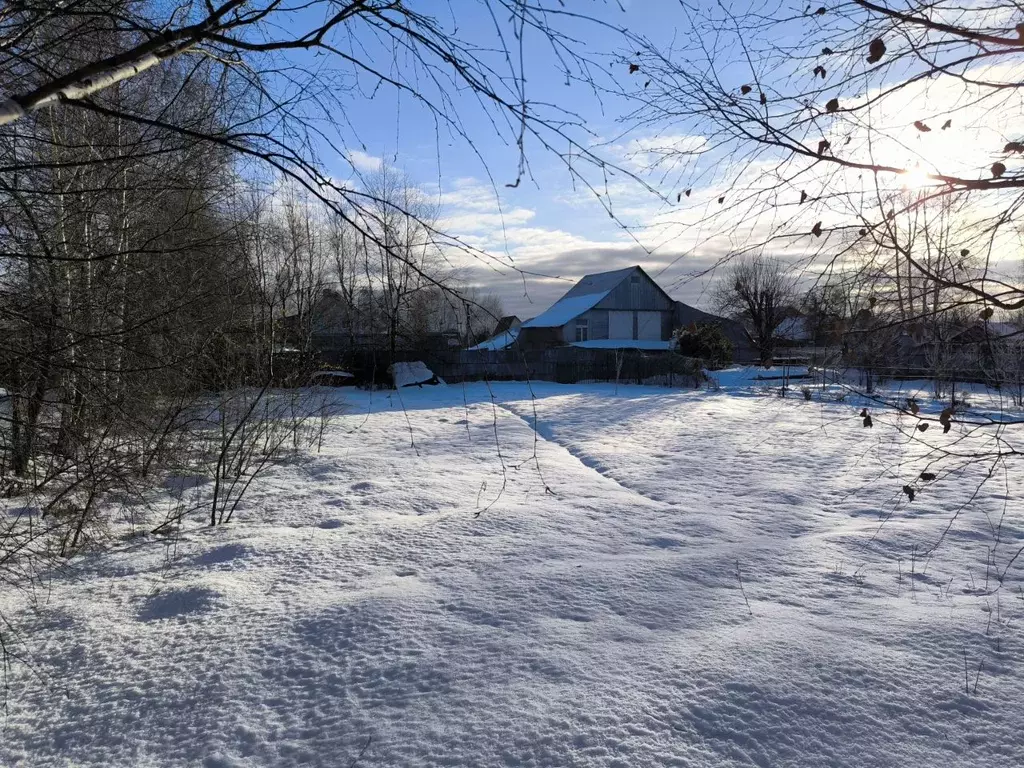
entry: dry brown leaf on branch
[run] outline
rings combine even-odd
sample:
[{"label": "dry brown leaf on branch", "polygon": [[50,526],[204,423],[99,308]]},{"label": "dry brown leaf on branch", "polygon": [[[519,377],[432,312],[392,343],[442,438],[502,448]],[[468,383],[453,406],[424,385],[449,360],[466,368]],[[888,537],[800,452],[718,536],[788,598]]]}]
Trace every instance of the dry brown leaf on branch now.
[{"label": "dry brown leaf on branch", "polygon": [[883,40],[880,38],[875,38],[869,45],[869,53],[867,57],[868,63],[876,63],[881,60],[886,51],[886,47]]}]

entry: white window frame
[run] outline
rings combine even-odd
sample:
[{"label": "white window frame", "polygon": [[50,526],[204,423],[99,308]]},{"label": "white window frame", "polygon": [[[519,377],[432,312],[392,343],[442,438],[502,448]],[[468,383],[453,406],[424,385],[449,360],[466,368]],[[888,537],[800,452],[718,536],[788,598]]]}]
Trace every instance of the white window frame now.
[{"label": "white window frame", "polygon": [[585,342],[589,340],[589,320],[585,318],[577,318],[575,322],[575,342]]}]

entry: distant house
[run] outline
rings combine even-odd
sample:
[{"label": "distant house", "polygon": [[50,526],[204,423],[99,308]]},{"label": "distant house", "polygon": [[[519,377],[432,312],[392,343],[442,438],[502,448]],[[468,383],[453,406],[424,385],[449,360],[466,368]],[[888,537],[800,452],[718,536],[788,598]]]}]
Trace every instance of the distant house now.
[{"label": "distant house", "polygon": [[814,333],[808,318],[795,312],[783,320],[773,334],[779,343],[791,345],[806,344],[814,341]]},{"label": "distant house", "polygon": [[474,350],[496,350],[505,349],[513,345],[518,337],[522,323],[517,316],[507,316],[501,318],[498,322],[491,337],[469,349]]},{"label": "distant house", "polygon": [[565,344],[583,347],[668,349],[673,324],[674,300],[638,266],[585,276],[546,311],[521,325],[518,344],[527,348],[558,346]]},{"label": "distant house", "polygon": [[612,271],[586,275],[546,311],[516,327],[510,325],[473,349],[506,349],[514,344],[520,349],[541,349],[562,346],[573,346],[582,348],[635,349],[654,351],[668,351],[672,346],[672,333],[678,327],[696,323],[713,322],[721,324],[731,338],[736,335],[735,343],[747,344],[740,325],[673,300],[639,265]]}]

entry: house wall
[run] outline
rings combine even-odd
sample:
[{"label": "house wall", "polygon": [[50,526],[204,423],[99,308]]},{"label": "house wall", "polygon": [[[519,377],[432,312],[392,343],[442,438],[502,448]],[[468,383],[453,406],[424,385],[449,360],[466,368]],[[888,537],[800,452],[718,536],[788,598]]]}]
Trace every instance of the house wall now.
[{"label": "house wall", "polygon": [[638,339],[655,340],[662,339],[662,331],[663,325],[661,312],[643,310],[639,310],[634,313],[636,318],[636,330],[633,336]]},{"label": "house wall", "polygon": [[573,343],[576,339],[576,324],[578,319],[587,319],[589,323],[589,339],[607,339],[609,330],[609,315],[607,310],[592,309],[582,314],[562,327],[561,336],[566,343]]},{"label": "house wall", "polygon": [[677,327],[675,312],[675,311],[662,313],[662,339],[666,340],[672,337],[673,330]]},{"label": "house wall", "polygon": [[545,349],[561,345],[564,341],[562,328],[537,328],[527,327],[521,328],[517,340],[517,346],[523,349]]},{"label": "house wall", "polygon": [[[671,335],[674,304],[646,274],[638,270],[617,286],[585,316],[592,318],[590,339],[627,338],[633,339],[642,338],[667,340]],[[575,340],[575,323],[568,329],[572,335],[568,340]],[[609,312],[618,313],[615,322],[609,323]],[[627,322],[620,312],[632,312],[632,318]],[[660,320],[651,316],[651,312],[660,312]],[[618,331],[610,335],[610,328]],[[628,326],[629,334],[624,333]]]},{"label": "house wall", "polygon": [[680,302],[675,302],[675,314],[673,321],[674,327],[687,327],[694,324],[711,323],[720,326],[733,345],[733,360],[737,362],[745,362],[757,359],[757,353],[744,329],[742,324],[737,321],[717,316],[703,311]]},{"label": "house wall", "polygon": [[[577,320],[584,319],[589,320],[589,340],[614,338],[631,339],[655,339],[666,340],[671,337],[672,323],[672,313],[647,310],[639,310],[627,311],[629,315],[628,332],[611,335],[609,310],[594,309],[584,313],[560,328],[559,333],[565,343],[575,342]],[[624,310],[613,310],[618,313]]]},{"label": "house wall", "polygon": [[609,331],[608,338],[613,339],[632,339],[634,330],[634,312],[631,310],[607,310],[609,315]]}]

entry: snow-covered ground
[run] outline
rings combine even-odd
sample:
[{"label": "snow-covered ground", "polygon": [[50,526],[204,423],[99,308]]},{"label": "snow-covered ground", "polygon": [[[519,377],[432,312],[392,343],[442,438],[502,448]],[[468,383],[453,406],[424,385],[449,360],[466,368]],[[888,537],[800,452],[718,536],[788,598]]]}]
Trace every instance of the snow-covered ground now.
[{"label": "snow-covered ground", "polygon": [[[248,495],[239,522],[218,529],[190,528],[173,537],[138,535],[113,554],[83,558],[36,595],[7,595],[0,606],[19,627],[30,664],[15,664],[0,733],[0,764],[34,766],[570,766],[1010,766],[1024,764],[1024,557],[1009,565],[1024,541],[1021,468],[998,464],[990,481],[975,491],[988,465],[921,483],[920,447],[883,411],[864,429],[857,404],[750,396],[748,383],[716,392],[539,384],[481,384],[370,393],[345,391],[348,412],[332,420],[322,451],[276,468]],[[936,429],[921,435],[940,447],[971,447],[957,424],[947,436]],[[912,481],[918,490],[912,503],[900,489]]]}]

